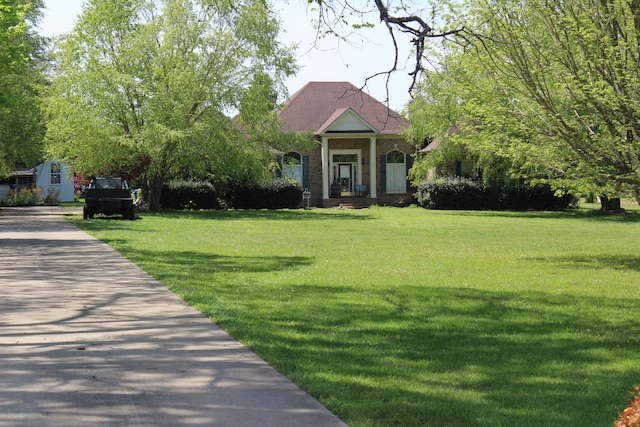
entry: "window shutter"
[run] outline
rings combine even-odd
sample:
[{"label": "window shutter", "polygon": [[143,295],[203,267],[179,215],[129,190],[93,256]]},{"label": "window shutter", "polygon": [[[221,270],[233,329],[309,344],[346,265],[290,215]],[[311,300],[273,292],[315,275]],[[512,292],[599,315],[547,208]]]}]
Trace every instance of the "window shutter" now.
[{"label": "window shutter", "polygon": [[410,154],[406,154],[405,156],[406,172],[405,176],[406,178],[406,192],[409,193],[412,191],[411,188],[411,183],[409,179],[409,172],[410,170],[413,165],[413,156]]},{"label": "window shutter", "polygon": [[283,176],[283,158],[282,156],[278,156],[276,160],[277,162],[278,167],[276,173],[276,177],[280,178],[281,177]]},{"label": "window shutter", "polygon": [[381,155],[380,158],[380,189],[381,193],[386,193],[386,155]]},{"label": "window shutter", "polygon": [[309,189],[309,156],[302,156],[302,169],[303,189]]},{"label": "window shutter", "polygon": [[455,176],[457,177],[461,177],[462,175],[462,162],[460,161],[456,161],[455,164]]}]

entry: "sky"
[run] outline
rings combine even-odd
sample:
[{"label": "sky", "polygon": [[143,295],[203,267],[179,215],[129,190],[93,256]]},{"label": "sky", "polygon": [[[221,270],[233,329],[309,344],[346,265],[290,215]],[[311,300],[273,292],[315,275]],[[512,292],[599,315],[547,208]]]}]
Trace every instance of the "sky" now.
[{"label": "sky", "polygon": [[[365,83],[366,78],[389,69],[393,65],[394,49],[386,28],[379,24],[372,29],[361,30],[366,37],[353,37],[351,44],[329,36],[316,42],[316,32],[312,25],[313,11],[309,10],[307,0],[287,1],[288,3],[273,1],[280,9],[281,29],[281,42],[287,45],[298,44],[297,59],[300,69],[297,75],[288,79],[286,85],[290,95],[311,81],[348,81],[359,87]],[[60,35],[71,31],[81,10],[83,0],[45,0],[44,17],[39,26],[42,34],[48,36]],[[407,67],[392,74],[390,79],[388,101],[391,108],[397,111],[402,111],[410,99],[408,92],[411,82],[408,72],[411,68],[411,58],[409,58],[409,41],[400,39],[399,43],[403,48],[400,57],[399,68]],[[379,76],[369,81],[365,91],[381,102],[387,101],[386,76]],[[378,23],[374,13],[369,21]]]}]

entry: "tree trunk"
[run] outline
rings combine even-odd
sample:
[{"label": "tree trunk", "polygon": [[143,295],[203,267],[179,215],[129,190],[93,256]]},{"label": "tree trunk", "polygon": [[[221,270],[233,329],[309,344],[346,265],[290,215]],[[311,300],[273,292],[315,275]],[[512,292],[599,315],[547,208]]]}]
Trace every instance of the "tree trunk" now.
[{"label": "tree trunk", "polygon": [[162,189],[164,185],[164,180],[159,177],[155,177],[147,182],[146,195],[145,196],[149,211],[156,212],[160,210],[161,206],[161,195]]},{"label": "tree trunk", "polygon": [[489,209],[499,209],[500,205],[500,186],[496,178],[492,178],[489,182]]},{"label": "tree trunk", "polygon": [[601,209],[600,210],[604,212],[617,212],[621,211],[621,207],[620,198],[609,198],[605,196],[600,196]]},{"label": "tree trunk", "polygon": [[634,196],[639,206],[640,204],[640,188],[635,188],[633,191]]}]

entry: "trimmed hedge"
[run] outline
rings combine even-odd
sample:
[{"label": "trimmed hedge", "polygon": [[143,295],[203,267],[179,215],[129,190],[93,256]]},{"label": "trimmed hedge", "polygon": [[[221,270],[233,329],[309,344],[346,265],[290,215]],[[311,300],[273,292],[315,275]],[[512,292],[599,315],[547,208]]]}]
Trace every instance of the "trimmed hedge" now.
[{"label": "trimmed hedge", "polygon": [[241,209],[270,209],[297,208],[301,206],[303,189],[297,181],[284,178],[278,178],[274,180],[260,185],[250,186],[236,186],[233,190],[231,204],[234,208]]},{"label": "trimmed hedge", "polygon": [[220,206],[215,188],[209,181],[173,181],[163,187],[161,199],[161,207],[167,209],[219,209]]},{"label": "trimmed hedge", "polygon": [[574,197],[569,194],[560,197],[556,196],[550,186],[534,186],[522,185],[505,187],[500,190],[499,199],[496,206],[487,187],[476,181],[465,178],[455,177],[457,178],[442,178],[424,181],[419,184],[415,196],[420,206],[429,209],[456,210],[462,209],[467,210],[493,209],[516,210],[560,210],[568,207],[574,202]]},{"label": "trimmed hedge", "polygon": [[456,210],[460,209],[471,210],[485,209],[488,202],[488,192],[484,185],[478,182],[465,178],[457,177],[455,178],[441,178],[433,180],[423,181],[419,184],[415,196],[420,206],[429,209]]},{"label": "trimmed hedge", "polygon": [[574,196],[570,194],[566,194],[560,197],[556,196],[554,191],[549,185],[535,186],[526,186],[526,185],[503,189],[500,198],[500,208],[510,210],[560,210],[565,209],[571,205],[574,201]]}]

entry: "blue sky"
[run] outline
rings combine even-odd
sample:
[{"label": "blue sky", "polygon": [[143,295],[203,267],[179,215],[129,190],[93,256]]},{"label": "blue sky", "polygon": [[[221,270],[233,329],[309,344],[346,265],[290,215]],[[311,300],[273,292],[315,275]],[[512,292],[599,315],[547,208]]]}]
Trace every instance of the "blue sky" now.
[{"label": "blue sky", "polygon": [[[293,0],[281,6],[281,17],[285,31],[280,40],[286,44],[299,43],[297,59],[300,67],[298,74],[287,81],[287,88],[291,94],[310,81],[348,81],[357,86],[362,85],[367,77],[390,68],[394,57],[394,50],[386,29],[379,25],[372,29],[364,29],[366,40],[361,37],[353,39],[354,43],[346,43],[332,37],[325,38],[314,48],[315,34],[311,21],[314,12],[307,10],[307,0]],[[48,36],[66,33],[72,29],[77,16],[81,10],[82,0],[45,0],[45,16],[40,26],[41,32]],[[390,81],[389,105],[395,110],[401,111],[410,99],[407,91],[411,83],[407,73],[411,67],[409,53],[408,40],[404,39],[402,43],[404,50],[401,55],[400,68],[406,64],[407,70],[401,70],[393,74]],[[383,102],[386,98],[386,77],[377,77],[368,84],[367,92],[375,98]],[[369,21],[378,22],[374,13]]]}]

